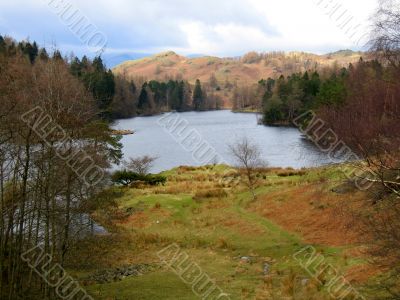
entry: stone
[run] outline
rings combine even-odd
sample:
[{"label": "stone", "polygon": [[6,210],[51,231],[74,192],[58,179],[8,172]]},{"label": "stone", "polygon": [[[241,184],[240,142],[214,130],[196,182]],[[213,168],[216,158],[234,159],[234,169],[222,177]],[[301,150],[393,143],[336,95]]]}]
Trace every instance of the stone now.
[{"label": "stone", "polygon": [[268,275],[270,271],[270,265],[268,263],[264,263],[263,266],[263,273],[264,275]]},{"label": "stone", "polygon": [[244,256],[240,258],[242,262],[249,263],[251,263],[251,258],[247,256]]},{"label": "stone", "polygon": [[302,286],[306,286],[308,284],[309,280],[309,279],[306,278],[301,280],[301,284]]},{"label": "stone", "polygon": [[143,272],[148,272],[155,269],[160,266],[145,264],[136,264],[138,265],[133,265],[120,267],[112,269],[101,270],[91,275],[87,278],[89,281],[93,281],[102,284],[109,283],[122,280],[130,276],[138,276],[143,275]]}]

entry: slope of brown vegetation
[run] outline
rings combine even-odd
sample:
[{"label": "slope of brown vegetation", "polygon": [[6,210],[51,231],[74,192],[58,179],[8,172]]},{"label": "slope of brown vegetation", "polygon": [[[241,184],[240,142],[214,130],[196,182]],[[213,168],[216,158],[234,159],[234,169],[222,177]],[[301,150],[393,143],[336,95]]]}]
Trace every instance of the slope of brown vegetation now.
[{"label": "slope of brown vegetation", "polygon": [[[358,227],[353,224],[354,219],[351,216],[349,205],[349,194],[338,194],[328,191],[321,191],[317,185],[309,185],[281,190],[262,196],[250,209],[272,220],[287,230],[299,233],[308,243],[335,246],[344,246],[354,244],[358,241]],[[362,199],[362,194],[351,194],[352,203],[357,203],[357,200]]]},{"label": "slope of brown vegetation", "polygon": [[318,55],[300,52],[291,52],[289,53],[277,52],[262,54],[252,53],[247,54],[241,58],[220,58],[211,56],[207,56],[194,58],[188,58],[170,51],[137,60],[127,61],[115,67],[113,70],[114,74],[125,75],[132,78],[143,78],[147,80],[152,80],[183,79],[189,81],[189,83],[194,84],[196,79],[200,79],[201,83],[209,83],[212,75],[216,78],[219,89],[215,92],[224,99],[226,108],[231,106],[229,100],[233,92],[233,87],[236,83],[239,86],[250,86],[256,84],[260,79],[273,78],[282,75],[288,75],[298,72],[304,72],[307,70],[322,70],[327,66],[345,67],[359,60],[362,53],[342,51],[333,54],[323,55]]},{"label": "slope of brown vegetation", "polygon": [[[365,237],[364,235],[363,224],[359,218],[355,217],[356,211],[366,209],[361,207],[365,201],[366,193],[353,191],[349,193],[337,194],[329,190],[324,190],[318,185],[314,183],[295,187],[290,189],[283,189],[260,197],[249,209],[269,219],[283,227],[286,230],[297,233],[303,238],[306,243],[335,247],[344,247],[355,246],[344,251],[344,260],[348,257],[358,257],[363,260],[370,260],[371,257],[363,244]],[[344,275],[349,282],[359,284],[366,283],[372,278],[387,271],[388,269],[378,264],[363,264],[365,263],[352,266],[348,268]]]},{"label": "slope of brown vegetation", "polygon": [[140,59],[124,62],[113,69],[114,73],[119,74],[125,74],[129,76],[136,77],[140,76],[150,80],[153,79],[163,80],[166,78],[180,77],[187,80],[193,84],[197,78],[205,82],[209,80],[211,73],[215,75],[220,84],[224,84],[227,81],[232,82],[239,81],[242,83],[255,83],[262,78],[273,77],[282,74],[289,75],[294,72],[303,72],[309,69],[319,68],[335,64],[339,67],[345,66],[359,60],[361,53],[342,54],[318,55],[298,52],[270,54],[258,61],[249,63],[243,58],[221,58],[210,56],[191,58],[183,57],[171,51]]}]

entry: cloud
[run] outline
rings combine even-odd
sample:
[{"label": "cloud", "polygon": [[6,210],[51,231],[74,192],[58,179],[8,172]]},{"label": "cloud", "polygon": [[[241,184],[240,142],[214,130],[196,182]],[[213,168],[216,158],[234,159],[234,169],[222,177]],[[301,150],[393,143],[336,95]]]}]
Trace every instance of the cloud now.
[{"label": "cloud", "polygon": [[[85,1],[71,0],[64,0],[64,3],[70,3],[92,22],[101,31],[107,36],[108,53],[153,53],[172,49],[183,54],[200,53],[223,56],[239,55],[249,51],[294,50],[316,52],[326,52],[346,48],[359,48],[337,25],[334,19],[325,10],[321,2],[338,3],[361,25],[362,30],[367,30],[368,18],[375,8],[377,0],[355,0],[350,2],[331,0],[204,0],[200,1],[180,0],[89,0]],[[80,41],[60,20],[48,5],[51,1],[55,2],[63,0],[20,0],[4,1],[0,2],[0,34],[11,34],[18,39],[28,37],[42,43],[51,44],[54,40],[62,50],[72,50],[77,54],[82,54],[87,51]]]},{"label": "cloud", "polygon": [[199,22],[190,22],[181,24],[181,30],[186,34],[187,44],[187,49],[176,49],[182,52],[190,53],[207,53],[217,55],[235,55],[253,50],[263,50],[260,46],[266,44],[269,35],[265,34],[260,28],[253,26],[237,24],[233,23],[217,24],[212,26]]}]

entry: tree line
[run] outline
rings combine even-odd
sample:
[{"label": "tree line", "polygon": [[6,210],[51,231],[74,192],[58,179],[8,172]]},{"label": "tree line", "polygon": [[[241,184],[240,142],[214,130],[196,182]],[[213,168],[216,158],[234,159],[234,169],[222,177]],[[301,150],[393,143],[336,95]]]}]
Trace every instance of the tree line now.
[{"label": "tree line", "polygon": [[[378,284],[371,284],[371,291],[379,291],[383,289],[387,292],[379,299],[400,299],[400,284],[399,280],[400,270],[400,243],[398,238],[400,231],[400,124],[400,69],[398,48],[375,61],[361,62],[348,69],[344,82],[345,93],[340,98],[340,105],[329,104],[320,107],[317,111],[318,116],[327,123],[325,128],[320,128],[321,133],[329,127],[360,159],[349,163],[357,172],[357,176],[371,186],[365,193],[365,201],[359,209],[353,211],[354,218],[361,224],[362,242],[367,245],[367,251],[371,256],[374,265],[386,270],[381,276]],[[381,55],[385,49],[379,47],[377,53]],[[397,62],[392,62],[396,56]]]},{"label": "tree line", "polygon": [[[92,222],[88,217],[101,203],[101,194],[110,181],[108,170],[112,163],[119,163],[122,157],[120,137],[114,135],[110,127],[110,120],[117,117],[128,117],[139,114],[154,113],[170,109],[177,110],[200,110],[216,108],[198,80],[194,86],[182,80],[170,80],[165,82],[128,80],[123,77],[114,76],[99,56],[93,59],[72,57],[66,59],[57,49],[50,53],[44,48],[39,48],[35,42],[18,42],[8,37],[0,37],[0,254],[0,299],[24,299],[28,298],[56,299],[56,289],[47,285],[23,259],[23,253],[38,246],[63,268],[70,262],[69,254],[81,237],[81,232],[91,228]],[[163,177],[142,177],[150,184],[163,183]]]},{"label": "tree line", "polygon": [[[260,81],[265,124],[290,124],[292,120],[304,112],[311,110],[317,115],[309,120],[310,136],[317,132],[324,136],[317,143],[324,144],[332,158],[348,156],[349,161],[342,167],[353,170],[357,180],[362,180],[367,183],[368,189],[362,192],[363,201],[349,199],[348,207],[353,224],[360,234],[358,242],[363,245],[373,264],[384,271],[376,277],[380,280],[369,283],[365,293],[370,292],[373,298],[379,295],[379,299],[400,299],[400,284],[399,280],[400,244],[398,237],[400,232],[400,67],[400,6],[398,1],[390,0],[381,1],[374,17],[374,29],[371,36],[369,55],[374,59],[367,61],[362,60],[343,69],[332,68],[323,74],[316,72],[296,73],[286,77],[281,76],[277,79],[269,79]],[[342,184],[349,185],[350,181]]]},{"label": "tree line", "polygon": [[0,37],[0,252],[0,299],[55,299],[56,290],[45,283],[23,259],[23,254],[34,247],[40,247],[51,257],[53,264],[42,261],[43,273],[56,263],[63,267],[69,263],[68,254],[81,236],[81,231],[90,228],[90,218],[82,218],[89,215],[94,208],[91,202],[107,183],[107,170],[111,164],[119,161],[122,155],[119,137],[113,136],[109,124],[105,119],[105,111],[112,99],[112,74],[106,70],[99,59],[91,63],[83,61],[82,69],[76,69],[76,65],[67,63],[59,51],[49,54],[43,48],[39,49],[35,43],[23,42],[17,44],[12,39]]},{"label": "tree line", "polygon": [[46,61],[50,59],[61,60],[67,65],[71,74],[82,82],[94,99],[101,118],[108,120],[133,117],[140,115],[150,115],[173,110],[178,111],[189,111],[194,110],[198,111],[219,109],[224,105],[220,96],[215,94],[212,87],[203,87],[201,81],[197,79],[194,85],[183,79],[170,79],[163,81],[152,80],[148,81],[141,78],[129,78],[125,75],[114,75],[111,70],[107,68],[100,55],[91,60],[85,55],[81,59],[75,56],[65,57],[56,49],[50,56],[45,48],[40,48],[36,42],[23,41],[17,42],[11,38],[0,36],[0,51],[7,57],[12,57],[16,55],[24,55],[33,65],[37,61]]},{"label": "tree line", "polygon": [[218,99],[208,96],[205,90],[202,86],[200,80],[196,80],[194,87],[187,81],[180,79],[162,81],[152,80],[148,81],[141,78],[130,79],[125,75],[114,75],[111,71],[107,69],[100,57],[95,57],[91,62],[85,55],[81,60],[75,56],[70,63],[71,73],[82,81],[87,89],[91,91],[105,119],[110,119],[127,118],[142,115],[151,115],[169,111],[188,111],[195,110],[200,111],[204,110],[219,109],[221,105]]},{"label": "tree line", "polygon": [[[342,105],[347,94],[346,84],[349,79],[349,73],[355,68],[351,63],[348,68],[342,68],[337,70],[333,68],[326,70],[322,77],[318,71],[305,72],[303,73],[295,73],[286,77],[282,75],[276,79],[269,78],[266,80],[259,80],[258,87],[261,91],[263,115],[263,122],[268,125],[291,125],[294,118],[309,110],[316,110],[321,107],[326,106],[338,106]],[[358,64],[364,64],[362,58]]]},{"label": "tree line", "polygon": [[137,92],[137,114],[142,114],[142,115],[158,113],[162,111],[199,111],[219,109],[222,107],[222,100],[212,93],[208,94],[205,88],[203,88],[200,80],[196,80],[194,87],[188,81],[182,80],[174,80],[170,79],[167,81],[156,81],[158,80],[145,81]]},{"label": "tree line", "polygon": [[400,299],[400,242],[399,238],[400,230],[400,85],[400,5],[398,1],[390,0],[381,0],[374,17],[374,27],[370,42],[370,52],[375,60],[365,61],[361,60],[357,63],[321,82],[320,89],[316,96],[315,111],[319,119],[324,121],[324,126],[310,123],[311,131],[325,132],[326,145],[331,145],[336,138],[326,130],[334,132],[338,140],[336,150],[346,153],[335,153],[335,146],[332,150],[335,155],[348,155],[349,150],[357,155],[356,159],[352,157],[348,163],[356,171],[356,176],[368,183],[368,189],[363,192],[364,201],[351,203],[349,207],[355,204],[350,210],[361,236],[360,242],[366,246],[366,252],[370,255],[372,263],[385,271],[378,276],[379,280],[370,283],[368,287],[373,296],[383,299]]}]

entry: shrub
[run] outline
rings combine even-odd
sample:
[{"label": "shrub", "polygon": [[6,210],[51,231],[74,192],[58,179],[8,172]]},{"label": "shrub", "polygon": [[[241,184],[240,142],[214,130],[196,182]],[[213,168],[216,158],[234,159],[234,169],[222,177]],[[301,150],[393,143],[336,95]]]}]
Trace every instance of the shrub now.
[{"label": "shrub", "polygon": [[164,185],[166,181],[167,180],[165,176],[159,175],[141,175],[131,171],[123,170],[121,171],[117,171],[112,174],[111,178],[114,183],[119,184],[126,186],[130,185],[134,182],[140,182],[154,186],[155,185],[162,184]]},{"label": "shrub", "polygon": [[103,190],[96,194],[92,197],[88,199],[83,203],[82,208],[86,209],[88,211],[94,211],[98,209],[105,209],[113,207],[115,208],[118,207],[116,200],[117,199],[123,195],[123,191],[120,188],[116,187],[111,187],[111,188]]},{"label": "shrub", "polygon": [[160,184],[164,185],[166,182],[166,177],[161,175],[146,175],[142,180],[147,183],[154,186],[154,185],[158,185]]},{"label": "shrub", "polygon": [[119,170],[121,171],[117,171],[112,174],[111,179],[114,183],[120,184],[126,186],[130,185],[133,181],[141,180],[140,179],[141,176],[131,171],[123,170]]},{"label": "shrub", "polygon": [[193,198],[195,200],[201,199],[204,198],[220,198],[227,197],[227,193],[224,189],[218,188],[214,189],[210,189],[202,191],[198,191]]},{"label": "shrub", "polygon": [[279,171],[278,171],[277,175],[281,177],[297,176],[301,176],[306,175],[306,171],[304,170],[303,170],[286,169]]},{"label": "shrub", "polygon": [[188,172],[192,171],[196,171],[197,168],[192,166],[181,166],[177,169],[183,171],[188,171]]}]

